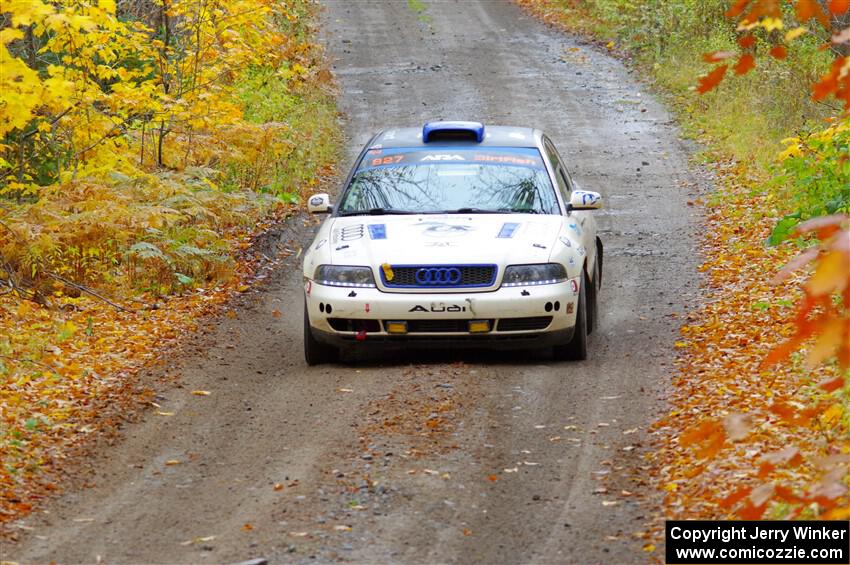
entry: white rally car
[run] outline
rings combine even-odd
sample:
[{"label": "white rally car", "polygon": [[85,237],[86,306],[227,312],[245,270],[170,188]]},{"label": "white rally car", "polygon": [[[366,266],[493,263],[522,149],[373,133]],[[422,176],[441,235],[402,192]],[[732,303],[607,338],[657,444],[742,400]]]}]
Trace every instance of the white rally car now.
[{"label": "white rally car", "polygon": [[304,348],[308,365],[337,360],[340,352],[362,347],[423,345],[427,347],[552,348],[557,359],[587,359],[587,337],[598,323],[597,299],[602,277],[602,247],[591,211],[602,206],[599,193],[579,190],[551,141],[538,129],[487,125],[474,122],[427,122],[423,128],[390,129],[374,136],[359,155],[335,206],[325,193],[309,197],[308,211],[329,214],[304,256],[305,285]]}]

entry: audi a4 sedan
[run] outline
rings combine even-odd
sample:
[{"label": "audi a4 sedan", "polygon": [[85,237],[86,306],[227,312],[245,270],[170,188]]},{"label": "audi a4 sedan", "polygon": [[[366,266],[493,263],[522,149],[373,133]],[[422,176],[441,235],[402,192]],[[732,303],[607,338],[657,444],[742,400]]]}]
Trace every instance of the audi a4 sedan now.
[{"label": "audi a4 sedan", "polygon": [[360,348],[438,348],[551,349],[556,359],[582,360],[588,357],[588,336],[598,324],[597,304],[602,278],[603,250],[592,211],[601,207],[601,194],[580,189],[548,136],[534,128],[492,126],[474,122],[442,121],[426,123],[423,127],[386,130],[375,135],[361,151],[336,203],[324,192],[308,198],[308,211],[328,215],[304,256],[303,273],[305,282],[304,349],[309,365],[335,361]]}]

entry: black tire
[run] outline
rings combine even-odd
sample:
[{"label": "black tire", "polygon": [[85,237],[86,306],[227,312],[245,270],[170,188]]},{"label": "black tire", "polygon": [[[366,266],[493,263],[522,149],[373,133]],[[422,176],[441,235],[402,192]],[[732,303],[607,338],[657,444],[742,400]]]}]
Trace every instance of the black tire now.
[{"label": "black tire", "polygon": [[315,339],[312,332],[309,320],[306,302],[304,305],[304,351],[306,363],[310,366],[333,362],[339,360],[339,352],[338,348],[322,343]]},{"label": "black tire", "polygon": [[[587,295],[588,303],[587,321],[588,335],[592,334],[599,326],[599,319],[598,296],[601,283],[601,259],[598,255],[594,267],[594,276],[592,282],[588,284],[588,291]],[[587,279],[586,274],[584,279]]]},{"label": "black tire", "polygon": [[554,357],[558,360],[566,360],[579,361],[588,359],[588,341],[587,290],[590,286],[590,282],[588,278],[585,274],[580,288],[576,319],[573,337],[568,343],[554,347]]}]

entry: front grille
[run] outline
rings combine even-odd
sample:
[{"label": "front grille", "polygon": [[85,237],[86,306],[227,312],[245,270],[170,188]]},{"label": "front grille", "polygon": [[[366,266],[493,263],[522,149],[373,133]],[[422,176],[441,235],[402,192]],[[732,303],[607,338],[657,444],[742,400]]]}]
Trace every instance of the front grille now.
[{"label": "front grille", "polygon": [[[468,333],[469,329],[469,320],[465,319],[419,319],[415,320],[406,320],[408,333]],[[490,326],[493,327],[493,320],[489,320]],[[387,321],[384,321],[385,328]]]},{"label": "front grille", "polygon": [[498,324],[497,331],[523,331],[542,330],[549,326],[553,318],[552,316],[542,316],[538,317],[504,318],[499,320]]},{"label": "front grille", "polygon": [[329,318],[328,321],[329,325],[336,331],[349,332],[358,332],[362,331],[371,332],[379,332],[381,329],[378,320],[366,319],[355,319]]},{"label": "front grille", "polygon": [[453,288],[486,287],[492,286],[495,282],[497,270],[496,265],[401,265],[392,267],[393,280],[387,280],[386,274],[382,268],[381,273],[383,284],[389,288]]}]

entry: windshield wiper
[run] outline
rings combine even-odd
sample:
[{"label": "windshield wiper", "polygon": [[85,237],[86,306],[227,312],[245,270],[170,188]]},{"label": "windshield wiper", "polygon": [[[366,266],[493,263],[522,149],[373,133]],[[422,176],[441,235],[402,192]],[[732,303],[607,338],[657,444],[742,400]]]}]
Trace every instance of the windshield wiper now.
[{"label": "windshield wiper", "polygon": [[534,209],[501,208],[496,210],[490,209],[483,209],[471,207],[458,208],[460,209],[442,211],[445,214],[511,214],[518,213],[537,214],[542,213],[538,210]]},{"label": "windshield wiper", "polygon": [[439,213],[448,214],[497,214],[506,213],[506,211],[499,210],[483,209],[471,207],[465,207],[452,210],[445,210]]},{"label": "windshield wiper", "polygon": [[347,212],[340,213],[340,216],[374,215],[406,215],[419,214],[419,212],[405,210],[401,210],[389,208],[371,208],[373,209]]}]

